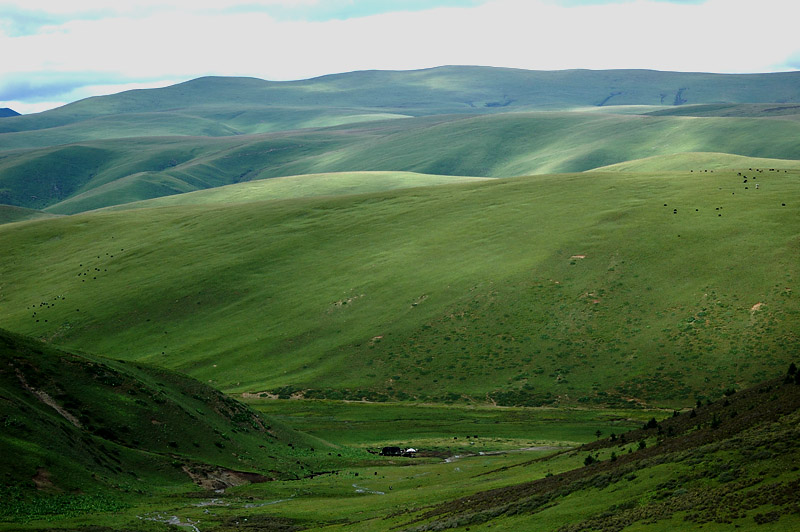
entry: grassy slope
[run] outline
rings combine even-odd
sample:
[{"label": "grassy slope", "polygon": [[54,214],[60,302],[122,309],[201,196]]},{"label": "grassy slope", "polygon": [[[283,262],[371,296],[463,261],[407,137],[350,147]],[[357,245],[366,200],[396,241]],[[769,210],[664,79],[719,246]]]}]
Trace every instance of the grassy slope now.
[{"label": "grassy slope", "polygon": [[725,103],[713,104],[701,104],[667,108],[649,112],[652,116],[691,116],[700,117],[707,116],[730,117],[750,117],[771,118],[790,119],[795,120],[800,119],[800,105],[791,102],[787,103],[736,104]]},{"label": "grassy slope", "polygon": [[[800,477],[796,463],[800,455],[798,432],[800,386],[773,380],[746,392],[661,422],[651,429],[632,431],[613,441],[608,438],[581,447],[578,455],[583,458],[590,455],[601,460],[591,465],[516,485],[476,493],[416,511],[417,520],[406,519],[404,530],[418,531],[452,529],[557,530],[561,532],[597,530],[730,530],[732,526],[773,530],[794,530],[800,525],[799,497]],[[515,467],[541,468],[541,460]],[[645,442],[646,448],[637,450],[638,442]],[[563,457],[548,460],[555,466]]]},{"label": "grassy slope", "polygon": [[121,210],[183,205],[200,205],[226,203],[241,203],[280,199],[357,194],[415,187],[476,181],[484,179],[458,176],[438,176],[405,172],[345,172],[343,173],[315,174],[256,180],[204,190],[109,207],[108,210]]},{"label": "grassy slope", "polygon": [[[384,458],[347,466],[313,478],[246,485],[198,498],[174,497],[151,500],[139,509],[57,521],[57,529],[81,530],[87,525],[106,525],[110,531],[140,529],[135,514],[177,516],[183,524],[190,518],[202,531],[231,532],[245,526],[258,530],[338,530],[372,532],[378,530],[556,530],[567,532],[592,529],[660,532],[679,529],[723,531],[733,528],[785,531],[796,530],[800,522],[798,482],[800,386],[777,379],[679,414],[653,417],[655,427],[628,429],[630,418],[615,426],[603,425],[604,439],[584,432],[582,446],[572,449],[477,454],[483,449],[504,448],[504,425],[518,419],[520,440],[529,442],[542,432],[538,420],[560,415],[567,424],[577,419],[578,411],[526,409],[477,409],[321,403],[309,417],[302,414],[311,404],[288,405],[288,410],[305,426],[340,425],[335,437],[355,443],[377,436],[397,444],[400,437],[423,434],[428,427],[450,428],[451,432],[441,432],[442,444],[460,455],[447,460],[424,458]],[[348,425],[359,419],[374,421],[367,430],[356,425],[350,435]],[[43,522],[33,522],[24,529],[48,530]],[[613,412],[583,412],[589,416],[604,416]],[[647,422],[640,411],[637,428]],[[446,420],[439,419],[443,410],[451,410]],[[584,467],[587,456],[599,461]],[[432,417],[418,411],[431,410]],[[527,432],[523,424],[533,421]]]},{"label": "grassy slope", "polygon": [[[271,82],[249,78],[203,78],[161,89],[130,91],[111,96],[91,98],[48,112],[5,120],[0,125],[0,134],[54,128],[109,115],[131,115],[122,119],[132,126],[132,134],[120,129],[118,135],[131,136],[148,121],[148,113],[168,113],[174,120],[152,119],[150,135],[173,133],[176,127],[183,129],[182,134],[198,135],[212,124],[211,134],[253,133],[268,130],[297,128],[318,120],[308,115],[309,110],[341,120],[372,113],[416,116],[456,112],[488,112],[604,105],[672,105],[679,96],[681,103],[716,103],[797,102],[800,98],[797,86],[798,73],[733,75],[662,72],[638,70],[589,71],[531,71],[497,68],[452,66],[416,71],[370,71],[341,74],[294,82]],[[60,143],[96,138],[88,127],[64,132]],[[22,136],[28,140],[12,142],[9,146],[27,142],[40,147],[46,136]]]},{"label": "grassy slope", "polygon": [[800,168],[800,160],[784,159],[771,159],[741,156],[725,153],[699,152],[689,152],[669,155],[661,155],[627,161],[597,168],[591,171],[607,172],[612,171],[637,172],[706,172],[710,170],[718,170],[743,169],[746,176],[751,168],[788,170]]},{"label": "grassy slope", "polygon": [[52,217],[53,215],[45,212],[13,206],[0,204],[0,224],[10,223],[35,219],[42,218]]},{"label": "grassy slope", "polygon": [[[228,391],[256,391],[291,386],[331,397],[414,397],[449,401],[462,395],[509,404],[643,401],[677,404],[761,379],[770,367],[782,366],[798,346],[797,266],[798,232],[798,172],[759,172],[760,190],[747,189],[735,172],[644,175],[620,173],[544,176],[333,198],[312,198],[213,206],[188,206],[84,215],[0,227],[2,293],[0,316],[10,329],[58,343],[183,370]],[[31,305],[64,295],[69,302],[31,312]]]},{"label": "grassy slope", "polygon": [[[193,490],[186,468],[206,480],[222,468],[258,473],[269,478],[296,478],[330,460],[325,452],[333,448],[315,438],[302,435],[196,381],[162,369],[58,351],[44,344],[0,330],[0,426],[1,475],[4,479],[0,500],[0,520],[30,519],[38,514],[108,510],[138,495]],[[307,450],[317,445],[321,459]]]},{"label": "grassy slope", "polygon": [[477,117],[436,117],[388,121],[290,133],[218,138],[177,137],[153,139],[114,140],[12,153],[0,160],[0,202],[66,214],[255,179],[315,173],[366,171],[407,171],[437,175],[496,177],[555,172],[576,172],[647,157],[695,152],[727,153],[760,158],[800,159],[800,149],[794,140],[800,136],[800,121],[743,118],[702,118],[626,116],[591,113],[512,113]]},{"label": "grassy slope", "polygon": [[571,113],[513,113],[450,121],[381,138],[368,145],[359,144],[330,154],[322,154],[315,160],[302,160],[287,168],[294,173],[306,173],[298,169],[341,171],[347,169],[406,170],[437,174],[503,177],[544,173],[578,172],[642,157],[690,152],[721,152],[757,157],[799,159],[800,153],[795,140],[800,132],[800,126],[794,121],[765,121],[756,119],[686,118],[668,119],[648,117]]}]

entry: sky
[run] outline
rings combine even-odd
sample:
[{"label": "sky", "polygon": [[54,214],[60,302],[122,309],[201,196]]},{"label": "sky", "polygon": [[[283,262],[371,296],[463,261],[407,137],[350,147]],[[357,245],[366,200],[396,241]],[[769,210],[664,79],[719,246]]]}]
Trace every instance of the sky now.
[{"label": "sky", "polygon": [[39,112],[90,96],[117,93],[127,89],[161,87],[207,75],[246,76],[278,81],[310,78],[326,74],[370,69],[405,70],[448,65],[483,65],[537,70],[641,68],[676,71],[738,73],[800,70],[800,33],[795,29],[800,16],[799,0],[213,0],[0,0],[0,108],[9,107],[21,113]]}]

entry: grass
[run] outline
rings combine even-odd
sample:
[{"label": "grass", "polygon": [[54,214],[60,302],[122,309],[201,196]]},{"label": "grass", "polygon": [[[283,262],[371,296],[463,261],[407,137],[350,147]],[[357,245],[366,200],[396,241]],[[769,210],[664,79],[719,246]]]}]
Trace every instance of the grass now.
[{"label": "grass", "polygon": [[475,181],[482,179],[457,176],[439,176],[402,172],[344,172],[346,173],[315,174],[258,180],[193,192],[168,196],[110,207],[109,210],[148,208],[169,206],[242,203],[279,199],[356,194],[415,187]]},{"label": "grass", "polygon": [[673,105],[680,90],[681,100],[691,104],[793,102],[799,99],[796,73],[729,75],[631,70],[597,71],[579,70],[548,72],[498,68],[451,66],[406,72],[378,71],[355,72],[292,82],[270,82],[258,79],[207,77],[160,89],[126,91],[112,96],[90,98],[48,112],[2,120],[0,127],[6,147],[31,147],[85,141],[99,137],[178,134],[187,135],[229,135],[293,129],[335,122],[362,120],[365,115],[414,116],[451,113],[491,113],[538,109],[563,109],[585,106]]},{"label": "grass", "polygon": [[795,169],[800,167],[800,161],[789,159],[769,159],[740,156],[726,153],[698,152],[688,152],[669,155],[661,155],[627,161],[598,168],[592,171],[655,172],[697,172],[709,170],[722,170],[758,168],[765,169]]},{"label": "grass", "polygon": [[[798,407],[800,403],[800,386],[780,378],[741,391],[717,402],[662,418],[649,428],[642,427],[599,439],[595,437],[581,446],[557,452],[514,452],[468,456],[449,461],[427,458],[376,458],[358,463],[343,464],[326,474],[306,478],[237,486],[220,493],[202,492],[167,495],[156,493],[128,500],[122,508],[98,508],[92,515],[63,513],[27,522],[0,523],[0,530],[12,525],[14,530],[77,530],[88,525],[116,530],[128,528],[147,529],[149,519],[175,518],[205,530],[223,532],[241,527],[322,530],[509,530],[557,530],[566,532],[589,529],[636,530],[724,530],[736,525],[745,529],[792,530],[800,518],[797,509]],[[342,424],[359,420],[391,419],[396,413],[393,405],[320,404],[319,427],[326,427],[328,417],[338,417]],[[500,422],[495,430],[513,429],[521,410],[497,409],[491,414]],[[422,407],[433,409],[431,419],[439,421],[443,436],[454,427],[453,420],[437,413],[442,407]],[[285,406],[297,414],[312,407],[308,402],[271,400],[268,404]],[[376,423],[375,433],[391,436],[399,426]],[[580,423],[585,413],[574,411],[564,413],[565,418]],[[288,418],[308,427],[315,424],[292,414]],[[595,463],[584,465],[587,456],[595,457]],[[542,412],[528,411],[527,415],[538,416]],[[410,422],[404,429],[415,430]]]},{"label": "grass", "polygon": [[51,217],[53,215],[40,211],[7,205],[0,205],[0,224],[10,223],[35,219]]},{"label": "grass", "polygon": [[[39,115],[3,119],[0,125],[0,202],[19,206],[0,208],[0,323],[17,333],[0,332],[0,530],[162,530],[171,523],[220,532],[246,528],[292,530],[649,530],[754,528],[789,531],[798,528],[798,376],[761,382],[783,371],[798,350],[798,166],[797,73],[737,76],[626,71],[533,72],[446,66],[416,72],[362,72],[287,83],[208,77],[163,89],[90,99]],[[417,458],[382,457],[366,452],[392,445],[420,448]]]},{"label": "grass", "polygon": [[[551,112],[547,113],[507,113],[499,115],[430,117],[372,122],[338,127],[237,137],[175,137],[101,140],[74,145],[11,152],[0,161],[0,202],[66,215],[146,199],[267,178],[338,172],[409,172],[445,176],[507,177],[529,174],[581,172],[649,157],[647,165],[631,166],[646,171],[676,170],[674,158],[697,152],[731,154],[728,164],[750,168],[765,158],[785,160],[771,167],[787,168],[800,158],[800,150],[794,140],[800,133],[800,121],[747,118],[698,118]],[[747,162],[735,155],[762,159]],[[697,155],[694,160],[701,164],[707,160]],[[685,170],[692,159],[677,166]]]},{"label": "grass", "polygon": [[4,482],[0,495],[0,520],[19,522],[51,515],[69,516],[116,510],[129,506],[137,498],[198,490],[191,481],[202,479],[206,488],[226,486],[222,471],[248,472],[263,479],[298,478],[331,466],[331,451],[347,455],[335,461],[340,465],[353,457],[363,460],[367,453],[351,452],[293,430],[230,399],[214,389],[180,375],[160,369],[88,356],[70,354],[0,330],[0,353],[3,363],[0,372],[0,426],[0,453],[4,457],[0,469]]},{"label": "grass", "polygon": [[[178,369],[229,392],[302,391],[310,398],[495,403],[508,405],[603,404],[687,405],[700,397],[718,396],[724,388],[756,382],[771,368],[781,367],[797,347],[796,262],[797,172],[762,172],[756,177],[761,189],[746,189],[736,171],[648,175],[619,173],[542,176],[328,198],[305,198],[241,204],[185,206],[90,214],[0,227],[2,290],[0,315],[9,329],[86,351]],[[64,295],[68,302],[33,312],[31,305]]]},{"label": "grass", "polygon": [[491,406],[435,405],[400,403],[367,403],[332,401],[280,400],[249,398],[245,400],[251,407],[296,429],[334,443],[350,447],[377,449],[387,446],[411,447],[453,454],[512,450],[540,446],[571,446],[595,440],[597,430],[606,435],[613,432],[620,433],[639,426],[653,415],[661,417],[664,413],[639,410],[587,409],[558,409],[500,408]]},{"label": "grass", "polygon": [[[650,157],[695,152],[725,153],[758,158],[800,159],[796,142],[800,122],[792,119],[769,120],[779,107],[789,113],[798,97],[795,73],[752,75],[683,74],[646,71],[599,71],[538,72],[472,67],[448,67],[410,72],[361,72],[296,82],[276,83],[244,78],[204,78],[161,89],[135,91],[84,100],[45,113],[4,119],[0,127],[3,157],[0,161],[0,203],[65,214],[269,177],[337,172],[384,171],[456,176],[504,177],[561,172],[578,172]],[[699,117],[680,116],[685,106],[669,102],[678,90],[694,110]]]}]

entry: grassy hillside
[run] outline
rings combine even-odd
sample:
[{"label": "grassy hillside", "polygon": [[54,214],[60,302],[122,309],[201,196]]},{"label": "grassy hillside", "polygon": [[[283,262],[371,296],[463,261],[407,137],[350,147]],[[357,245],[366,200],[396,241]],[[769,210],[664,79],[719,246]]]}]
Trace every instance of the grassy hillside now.
[{"label": "grassy hillside", "polygon": [[[47,112],[5,120],[0,125],[0,134],[39,130],[40,134],[25,137],[29,146],[44,146],[43,142],[74,142],[96,138],[97,131],[104,135],[138,136],[143,127],[150,127],[149,135],[181,134],[186,135],[226,135],[292,129],[331,120],[341,123],[362,120],[366,114],[416,116],[449,113],[485,113],[540,109],[562,109],[582,106],[663,105],[778,102],[789,103],[800,101],[797,72],[765,74],[732,75],[624,70],[600,71],[577,70],[563,71],[531,71],[501,68],[451,66],[415,71],[362,71],[291,82],[271,82],[250,78],[203,78],[160,89],[138,90],[84,100]],[[67,126],[87,121],[92,127],[63,130],[49,140],[42,130]],[[89,122],[103,117],[115,117],[105,122]]]},{"label": "grassy hillside", "polygon": [[666,118],[553,112],[547,113],[514,113],[449,121],[380,138],[371,143],[345,147],[332,154],[321,154],[315,159],[297,161],[286,168],[294,173],[308,173],[299,169],[315,171],[342,171],[346,169],[403,170],[437,174],[506,177],[529,174],[579,172],[643,157],[691,152],[721,152],[752,157],[800,159],[800,149],[795,141],[800,133],[800,124],[793,121],[769,121],[741,118]]},{"label": "grassy hillside", "polygon": [[40,211],[18,207],[0,204],[0,224],[9,223],[34,219],[51,217],[54,215]]},{"label": "grassy hillside", "polygon": [[[324,474],[300,479],[241,485],[219,493],[182,494],[144,499],[138,505],[114,511],[12,524],[14,530],[164,530],[164,522],[211,532],[229,532],[242,529],[271,530],[423,531],[428,530],[643,530],[655,532],[675,530],[795,530],[800,522],[797,461],[800,456],[798,421],[800,390],[796,373],[782,377],[679,412],[657,413],[563,409],[502,409],[319,402],[265,401],[269,403],[287,404],[292,420],[357,444],[377,436],[396,443],[408,437],[413,443],[422,434],[439,432],[440,440],[432,454],[426,438],[417,457],[376,457],[361,463],[343,463]],[[594,433],[586,432],[571,447],[535,446],[512,448],[514,440],[502,437],[510,428],[522,442],[540,441],[542,437],[578,436],[576,420],[594,417],[611,419]]]},{"label": "grassy hillside", "polygon": [[[180,137],[98,141],[77,145],[12,152],[0,160],[0,202],[65,214],[258,179],[306,174],[364,171],[410,172],[451,176],[503,177],[554,172],[578,172],[638,159],[695,152],[721,153],[758,158],[800,160],[800,148],[794,140],[800,136],[800,121],[727,118],[658,117],[588,113],[509,113],[490,116],[451,116],[393,120],[296,132],[219,138],[201,137]],[[676,168],[668,159],[650,159],[665,162],[664,170]],[[658,165],[648,164],[645,171],[660,171]],[[768,166],[785,168],[795,163],[780,163]],[[755,164],[740,160],[734,164],[749,167]],[[702,158],[691,162],[700,165],[706,161]]]},{"label": "grassy hillside", "polygon": [[563,532],[586,530],[729,530],[733,527],[746,529],[792,530],[800,526],[799,497],[800,477],[796,463],[800,455],[798,440],[800,389],[791,375],[786,384],[781,378],[747,391],[658,422],[654,418],[646,428],[607,438],[581,447],[577,454],[587,465],[559,473],[542,475],[540,471],[548,466],[554,469],[566,458],[562,455],[532,461],[507,468],[531,468],[536,480],[470,494],[462,498],[420,508],[405,517],[403,530],[419,532],[430,530],[491,530],[556,530]]},{"label": "grassy hillside", "polygon": [[479,181],[485,179],[459,176],[438,176],[405,172],[342,172],[344,173],[310,174],[258,180],[193,192],[163,197],[110,207],[109,210],[133,209],[185,205],[199,205],[227,203],[240,203],[319,196],[330,196],[369,193],[395,189]]},{"label": "grassy hillside", "polygon": [[[744,171],[748,184],[735,171],[659,174],[598,173],[532,177],[330,198],[306,198],[231,205],[182,206],[81,215],[0,227],[1,259],[0,318],[10,329],[55,343],[181,370],[226,391],[305,390],[308,397],[494,401],[502,404],[613,403],[684,404],[762,379],[770,368],[782,367],[798,348],[797,257],[798,233],[798,171]],[[34,309],[42,300],[57,304]]]},{"label": "grassy hillside", "polygon": [[635,172],[706,172],[710,170],[720,170],[743,169],[747,172],[751,168],[782,170],[796,169],[800,168],[800,160],[784,159],[772,159],[742,156],[725,153],[701,152],[688,152],[669,155],[659,155],[640,159],[636,159],[597,168],[591,171],[607,172],[612,171]]},{"label": "grassy hillside", "polygon": [[0,475],[5,479],[0,498],[0,520],[30,519],[38,515],[101,511],[123,506],[137,497],[180,491],[217,488],[249,482],[302,477],[332,463],[328,451],[343,451],[312,437],[300,434],[196,381],[162,369],[55,350],[43,344],[0,330],[0,421],[3,427],[0,437]]},{"label": "grassy hillside", "polygon": [[692,116],[701,117],[706,116],[729,117],[751,117],[770,118],[791,119],[795,120],[800,119],[800,105],[791,102],[785,103],[739,104],[720,103],[716,104],[701,104],[667,108],[647,113],[654,116]]}]

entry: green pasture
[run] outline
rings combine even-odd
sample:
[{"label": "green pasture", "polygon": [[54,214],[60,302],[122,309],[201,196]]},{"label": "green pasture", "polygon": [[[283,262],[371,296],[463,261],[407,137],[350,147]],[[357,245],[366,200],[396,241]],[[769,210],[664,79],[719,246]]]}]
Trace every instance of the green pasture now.
[{"label": "green pasture", "polygon": [[8,118],[0,126],[4,147],[32,147],[79,142],[97,138],[178,135],[238,135],[359,121],[374,115],[384,117],[463,113],[500,113],[538,109],[559,110],[587,107],[610,109],[635,105],[685,109],[687,104],[744,104],[764,102],[793,102],[800,96],[795,72],[764,74],[731,75],[624,70],[595,71],[577,70],[550,72],[486,67],[449,66],[415,71],[367,71],[333,75],[299,81],[273,82],[252,78],[206,77],[159,89],[125,91],[119,94],[85,99],[44,113]]},{"label": "green pasture", "polygon": [[[157,493],[129,499],[120,508],[79,516],[63,515],[12,524],[14,530],[76,529],[87,524],[119,529],[156,530],[170,517],[205,530],[220,532],[245,528],[369,531],[384,530],[583,530],[593,528],[627,530],[725,530],[737,524],[742,529],[791,530],[799,520],[792,508],[796,501],[798,443],[797,384],[780,384],[780,379],[696,410],[697,415],[688,412],[658,420],[662,430],[619,432],[615,441],[605,438],[568,451],[524,451],[454,457],[450,459],[377,457],[358,463],[352,462],[316,476],[228,488],[225,492]],[[370,419],[391,434],[398,428],[378,422],[395,416],[402,405],[331,403],[317,404],[320,414],[300,423],[325,427],[329,418],[338,417],[342,423]],[[296,422],[309,402],[271,400],[293,412],[286,418]],[[444,415],[445,407],[431,407],[430,419],[439,421],[444,434],[456,425]],[[520,411],[494,409],[502,427],[514,425]],[[585,412],[568,411],[561,414],[575,422],[591,422]]]},{"label": "green pasture", "polygon": [[416,404],[294,400],[278,400],[248,397],[244,400],[253,408],[295,429],[344,446],[366,448],[377,450],[384,446],[412,447],[425,451],[434,451],[452,454],[512,450],[545,446],[564,447],[594,441],[598,430],[604,436],[636,428],[653,416],[664,417],[664,413],[639,410],[522,408],[483,406],[455,406]]},{"label": "green pasture", "polygon": [[307,398],[491,403],[532,406],[564,404],[682,405],[760,380],[771,370],[785,365],[797,346],[797,204],[797,172],[755,172],[758,191],[734,171],[659,174],[597,173],[529,177],[347,196],[169,207],[79,215],[0,227],[1,259],[0,317],[10,330],[111,358],[143,361],[180,370],[228,392],[304,393]]},{"label": "green pasture", "polygon": [[720,171],[736,169],[745,170],[745,176],[750,168],[766,169],[797,170],[800,166],[800,160],[788,159],[772,159],[742,156],[726,153],[700,152],[688,152],[668,155],[660,155],[639,159],[635,159],[591,170],[601,172],[614,171],[652,173],[653,172],[695,172],[702,173],[711,170]]},{"label": "green pasture", "polygon": [[[793,363],[800,348],[800,260],[800,118],[798,73],[727,75],[634,70],[541,72],[475,67],[442,67],[408,72],[366,71],[292,82],[210,77],[166,87],[83,100],[45,113],[6,118],[0,122],[0,530],[147,531],[319,530],[323,531],[532,530],[798,530],[800,377]],[[416,457],[385,457],[374,454],[384,446],[416,447]]]},{"label": "green pasture", "polygon": [[439,176],[401,172],[342,172],[344,173],[314,174],[257,180],[193,192],[178,194],[110,207],[107,210],[116,210],[161,207],[165,206],[243,203],[279,199],[357,194],[415,187],[475,181],[485,179],[457,176]]},{"label": "green pasture", "polygon": [[[0,160],[0,202],[64,215],[147,199],[268,178],[314,174],[368,172],[409,172],[442,176],[510,177],[522,175],[588,171],[604,167],[644,172],[703,170],[758,167],[787,169],[797,167],[800,151],[795,140],[800,134],[800,121],[747,118],[718,118],[662,117],[584,113],[539,112],[478,116],[457,115],[387,120],[328,128],[230,137],[152,137],[100,140],[71,145],[12,151]],[[430,180],[430,184],[441,183],[442,177]]]},{"label": "green pasture", "polygon": [[[311,174],[387,171],[453,176],[505,177],[562,172],[580,172],[644,159],[647,163],[630,166],[639,171],[684,170],[687,165],[652,158],[698,152],[786,160],[800,160],[797,142],[799,123],[789,104],[764,104],[751,102],[791,101],[797,98],[794,72],[753,77],[665,73],[640,71],[543,73],[496,69],[454,67],[413,72],[365,72],[283,84],[240,78],[205,78],[169,87],[88,99],[40,114],[4,119],[0,127],[0,203],[66,214],[266,178]],[[679,90],[696,106],[674,105],[666,95]],[[629,84],[629,90],[619,92],[619,83]]]}]

